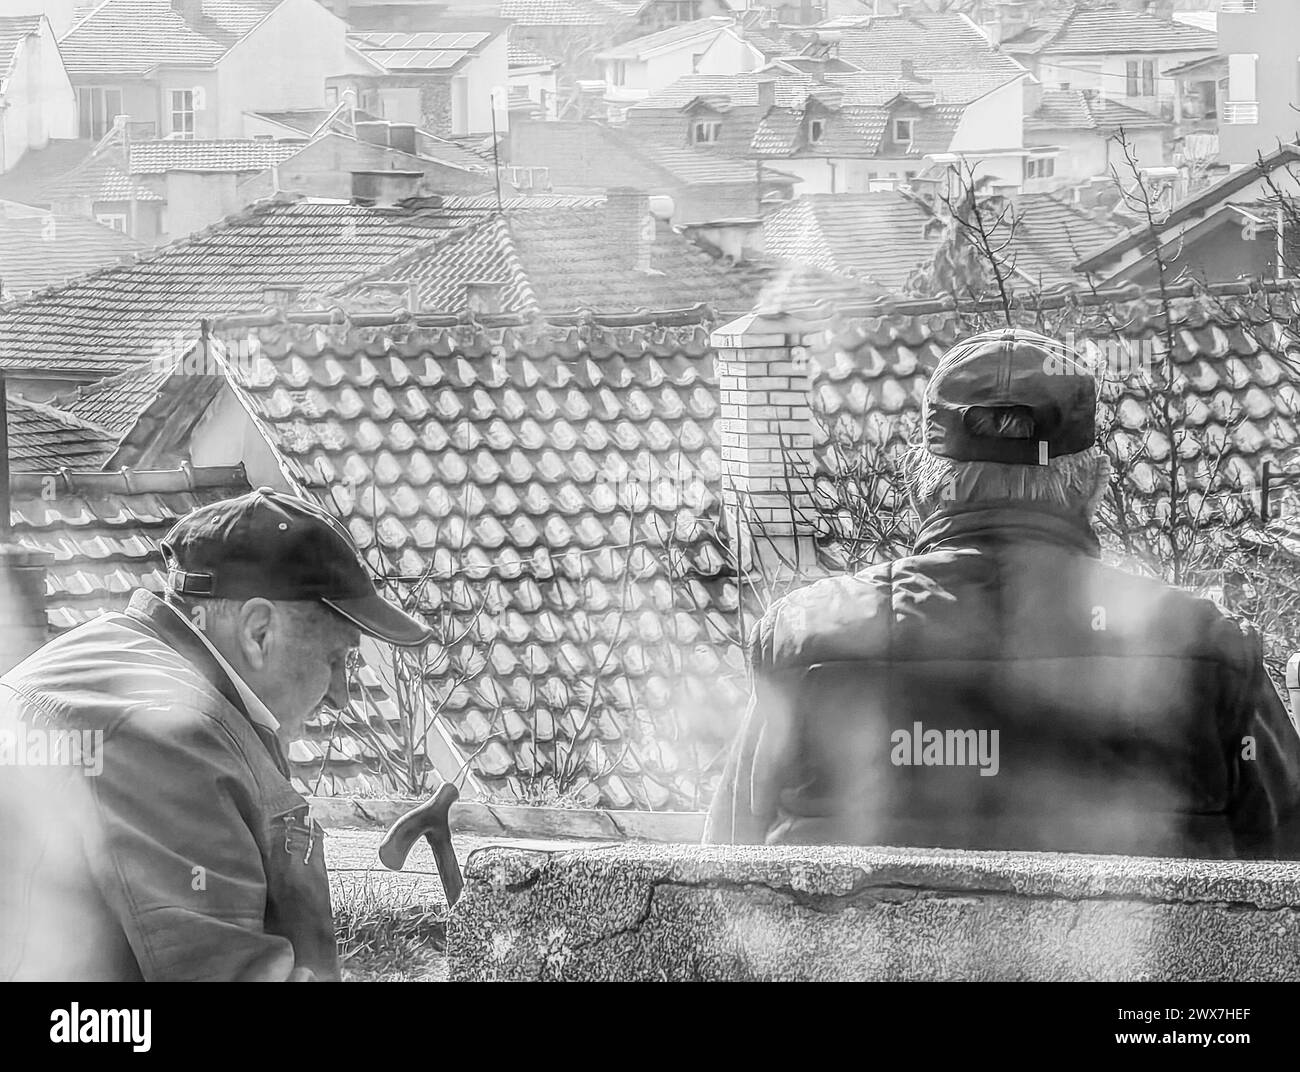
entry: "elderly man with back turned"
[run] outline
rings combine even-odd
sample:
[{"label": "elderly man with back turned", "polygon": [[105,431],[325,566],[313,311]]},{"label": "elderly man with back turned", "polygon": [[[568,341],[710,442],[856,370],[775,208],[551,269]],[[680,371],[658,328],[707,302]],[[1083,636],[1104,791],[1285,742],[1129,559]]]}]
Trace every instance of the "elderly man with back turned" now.
[{"label": "elderly man with back turned", "polygon": [[25,741],[84,739],[100,752],[94,765],[0,765],[0,979],[97,980],[331,980],[339,973],[321,834],[291,781],[284,750],[324,700],[337,708],[347,703],[347,667],[362,633],[399,645],[419,645],[430,638],[425,626],[381,598],[345,529],[319,506],[266,488],[196,510],[176,524],[161,545],[168,568],[165,599],[137,591],[125,613],[109,613],[50,642],[0,679],[0,733]]},{"label": "elderly man with back turned", "polygon": [[709,816],[706,842],[833,843],[1209,857],[1300,856],[1300,740],[1263,668],[1259,639],[1224,617],[1211,602],[1102,565],[1091,520],[1110,480],[1110,461],[1095,443],[1095,378],[1077,356],[1032,331],[1006,330],[971,337],[945,354],[927,385],[922,442],[909,456],[905,479],[922,524],[912,556],[848,576],[821,580],[781,600],[764,616],[752,641],[752,701]]}]

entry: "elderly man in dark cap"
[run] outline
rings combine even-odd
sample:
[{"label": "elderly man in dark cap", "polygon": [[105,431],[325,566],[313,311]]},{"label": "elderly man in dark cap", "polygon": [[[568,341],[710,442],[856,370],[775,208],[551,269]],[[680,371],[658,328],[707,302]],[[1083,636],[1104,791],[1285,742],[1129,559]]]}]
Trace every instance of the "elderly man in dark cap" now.
[{"label": "elderly man in dark cap", "polygon": [[944,355],[926,387],[922,442],[909,456],[905,477],[921,526],[913,555],[849,576],[821,580],[777,602],[753,636],[753,699],[709,816],[706,841],[750,843],[837,843],[1211,857],[1300,856],[1300,740],[1263,668],[1260,643],[1203,599],[1103,565],[1091,521],[1110,479],[1110,461],[1096,444],[1093,370],[1057,343],[1029,331],[1002,330],[971,337]]},{"label": "elderly man in dark cap", "polygon": [[[32,744],[85,742],[80,748],[35,748],[46,762],[0,766],[0,979],[113,980],[336,980],[339,972],[320,830],[291,781],[284,750],[323,701],[337,707],[347,703],[347,669],[362,633],[400,646],[428,641],[427,627],[381,598],[344,527],[317,505],[265,488],[196,510],[176,524],[161,546],[168,569],[165,598],[137,591],[125,613],[110,613],[56,638],[0,679],[0,731]],[[56,762],[89,749],[98,753],[93,764]]]}]

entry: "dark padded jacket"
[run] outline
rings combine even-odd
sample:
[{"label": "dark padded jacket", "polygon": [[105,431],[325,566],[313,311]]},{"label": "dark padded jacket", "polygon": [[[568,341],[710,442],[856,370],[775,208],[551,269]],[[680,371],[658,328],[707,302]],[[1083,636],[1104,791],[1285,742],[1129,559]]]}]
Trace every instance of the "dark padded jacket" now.
[{"label": "dark padded jacket", "polygon": [[849,576],[818,581],[773,605],[752,638],[753,697],[709,816],[706,842],[831,843],[1088,852],[1220,858],[1300,855],[1300,739],[1263,668],[1261,645],[1207,601],[1100,564],[1097,540],[1081,519],[1047,510],[969,506],[935,516],[923,529],[913,556]]},{"label": "dark padded jacket", "polygon": [[339,974],[321,829],[309,817],[307,803],[291,784],[282,750],[270,731],[252,723],[230,678],[182,620],[155,596],[139,591],[125,614],[107,614],[54,639],[0,679],[0,733],[31,745],[59,734],[99,735],[99,770],[88,764],[0,764],[0,980],[125,981],[336,979]]}]

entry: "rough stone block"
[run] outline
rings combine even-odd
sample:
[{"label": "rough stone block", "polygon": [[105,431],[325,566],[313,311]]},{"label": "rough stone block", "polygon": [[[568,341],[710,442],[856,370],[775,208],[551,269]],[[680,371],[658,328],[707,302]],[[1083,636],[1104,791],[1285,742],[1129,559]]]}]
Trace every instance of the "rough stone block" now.
[{"label": "rough stone block", "polygon": [[571,851],[492,847],[470,856],[466,888],[449,924],[450,973],[454,980],[1300,980],[1300,864],[1275,862],[1233,863],[1107,856],[838,847],[707,847],[623,843]]}]

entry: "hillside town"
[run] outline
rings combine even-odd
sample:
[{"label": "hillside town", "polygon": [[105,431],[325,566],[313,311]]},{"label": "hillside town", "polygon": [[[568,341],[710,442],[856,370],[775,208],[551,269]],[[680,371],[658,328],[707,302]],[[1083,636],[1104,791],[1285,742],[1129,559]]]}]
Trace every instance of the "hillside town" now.
[{"label": "hillside town", "polygon": [[[1095,525],[1106,560],[1192,593],[1260,630],[1264,672],[1283,701],[1300,698],[1294,571],[1300,561],[1300,204],[1300,3],[1268,0],[0,0],[0,676],[45,644],[176,583],[166,537],[190,512],[263,491],[320,509],[355,547],[380,593],[428,633],[424,647],[404,647],[364,628],[343,694],[313,710],[283,754],[292,791],[355,818],[370,800],[420,800],[449,782],[490,833],[521,809],[594,816],[616,837],[700,841],[710,809],[740,784],[733,744],[751,716],[754,659],[783,657],[771,633],[801,591],[908,555],[922,538],[904,460],[931,419],[930,382],[945,353],[978,332],[1031,330],[1101,362],[1096,441],[1112,474]],[[1140,839],[1090,851],[1161,856]],[[465,966],[466,977],[504,969],[504,954]],[[820,603],[797,611],[798,623],[841,611]]]}]

